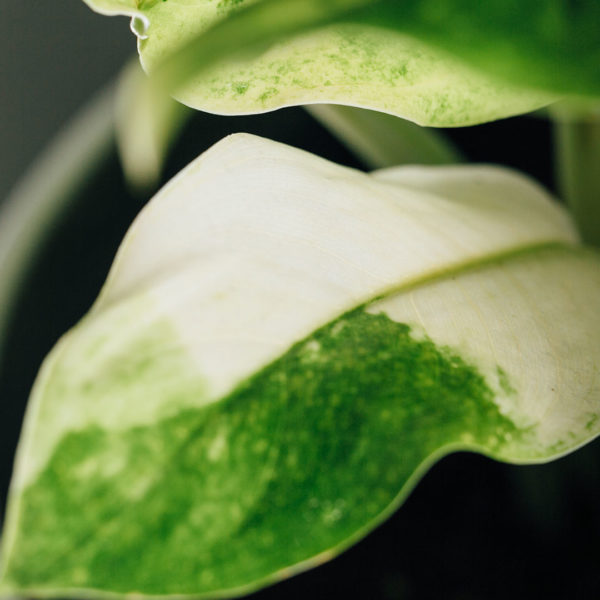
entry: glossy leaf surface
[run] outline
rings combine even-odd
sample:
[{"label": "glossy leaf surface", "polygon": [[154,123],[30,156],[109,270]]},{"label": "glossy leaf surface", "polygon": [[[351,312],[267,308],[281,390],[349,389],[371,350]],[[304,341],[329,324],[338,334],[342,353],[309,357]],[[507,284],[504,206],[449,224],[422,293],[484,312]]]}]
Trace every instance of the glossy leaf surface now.
[{"label": "glossy leaf surface", "polygon": [[35,386],[18,455],[4,540],[3,589],[20,595],[81,597],[102,594],[214,596],[241,594],[331,558],[372,529],[402,502],[421,475],[437,458],[455,449],[471,449],[509,462],[540,462],[562,455],[596,436],[600,430],[599,347],[600,257],[579,245],[567,216],[537,185],[514,173],[493,167],[401,167],[366,175],[271,141],[239,134],[220,142],[172,180],[139,215],[122,245],[106,285],[88,316],[61,340],[45,362]]},{"label": "glossy leaf surface", "polygon": [[[148,25],[138,46],[144,66],[152,72],[187,41],[189,45],[168,68],[184,72],[175,84],[188,83],[176,97],[194,108],[228,114],[259,112],[293,104],[328,102],[365,107],[394,114],[425,125],[456,126],[472,124],[530,111],[564,96],[600,97],[600,46],[598,40],[600,5],[593,0],[575,3],[564,0],[535,0],[528,2],[497,0],[483,3],[475,0],[343,0],[325,3],[312,0],[268,0],[233,2],[204,0],[130,3],[136,7],[124,8],[122,3],[87,1],[92,6],[109,12],[141,15]],[[250,53],[251,58],[236,56],[239,51]],[[213,67],[220,57],[229,61]]]}]

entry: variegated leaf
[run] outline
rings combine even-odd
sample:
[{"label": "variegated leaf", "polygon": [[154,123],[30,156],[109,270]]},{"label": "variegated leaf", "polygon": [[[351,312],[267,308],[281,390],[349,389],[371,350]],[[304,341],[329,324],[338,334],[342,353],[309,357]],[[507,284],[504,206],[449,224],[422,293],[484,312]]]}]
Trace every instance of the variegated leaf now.
[{"label": "variegated leaf", "polygon": [[178,88],[176,97],[192,107],[223,114],[255,113],[293,104],[336,103],[369,108],[400,116],[424,125],[457,126],[473,124],[534,110],[567,95],[597,98],[600,94],[598,28],[600,5],[594,0],[572,3],[561,0],[496,0],[483,3],[477,0],[297,0],[112,0],[85,0],[91,7],[105,13],[131,15],[135,20],[142,63],[149,72],[159,69],[173,52],[177,56],[166,68],[174,73],[171,84]]},{"label": "variegated leaf", "polygon": [[79,325],[63,337],[44,364],[35,385],[18,454],[4,538],[2,585],[6,591],[25,596],[167,595],[209,597],[244,593],[329,559],[367,533],[396,509],[428,467],[447,452],[465,448],[516,463],[548,461],[582,445],[600,432],[600,314],[600,258],[580,245],[565,213],[537,185],[519,175],[496,167],[400,167],[365,175],[286,146],[243,134],[221,141],[172,180],[147,206],[127,234],[100,298]]}]

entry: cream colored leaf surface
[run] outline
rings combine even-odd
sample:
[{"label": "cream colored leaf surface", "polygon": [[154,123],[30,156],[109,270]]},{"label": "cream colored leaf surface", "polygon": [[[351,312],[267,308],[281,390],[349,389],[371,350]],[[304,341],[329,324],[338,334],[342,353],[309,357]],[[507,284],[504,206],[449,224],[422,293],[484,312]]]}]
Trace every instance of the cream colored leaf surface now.
[{"label": "cream colored leaf surface", "polygon": [[[297,38],[291,43],[276,46],[250,62],[240,60],[216,67],[193,78],[177,96],[180,101],[192,107],[220,114],[239,114],[263,112],[284,106],[318,103],[342,104],[372,109],[395,115],[423,125],[441,127],[465,126],[532,111],[557,99],[551,94],[509,85],[468,66],[443,51],[435,49],[409,36],[372,27],[338,25]],[[148,39],[140,44],[142,62],[149,73],[160,62],[161,53],[160,42],[154,42],[151,32]]]},{"label": "cream colored leaf surface", "polygon": [[396,509],[431,463],[451,450],[469,449],[516,463],[545,461],[566,453],[596,436],[600,430],[599,334],[600,258],[580,246],[566,214],[539,186],[518,174],[495,167],[402,167],[366,175],[286,146],[245,134],[228,137],[188,166],[150,202],[128,232],[100,297],[82,322],[59,342],[44,364],[34,389],[19,450],[4,540],[2,582],[5,590],[36,596],[142,595],[215,596],[242,594],[327,560],[360,538]]}]

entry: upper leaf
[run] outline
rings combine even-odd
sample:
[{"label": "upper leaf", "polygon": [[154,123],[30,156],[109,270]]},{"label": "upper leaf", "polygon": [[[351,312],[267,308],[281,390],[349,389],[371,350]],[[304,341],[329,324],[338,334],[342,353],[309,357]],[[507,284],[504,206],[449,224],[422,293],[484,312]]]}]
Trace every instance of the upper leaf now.
[{"label": "upper leaf", "polygon": [[514,462],[542,462],[571,450],[599,434],[600,257],[578,246],[568,218],[538,186],[515,174],[493,167],[396,168],[366,175],[285,146],[244,134],[220,142],[171,181],[149,204],[129,231],[98,301],[82,322],[62,339],[45,362],[34,388],[16,464],[3,547],[3,587],[19,595],[74,597],[103,594],[211,596],[242,593],[328,559],[365,534],[397,507],[432,461],[454,449],[469,449]]},{"label": "upper leaf", "polygon": [[[600,6],[595,0],[573,3],[562,0],[505,1],[451,0],[341,0],[325,3],[312,0],[170,0],[166,2],[139,2],[134,9],[123,8],[123,2],[113,2],[112,11],[145,17],[148,27],[138,45],[144,67],[151,72],[159,68],[170,54],[177,51],[178,57],[168,68],[183,71],[184,77],[176,78],[177,98],[192,107],[224,114],[260,112],[292,104],[323,102],[353,105],[391,113],[424,125],[457,126],[473,124],[533,110],[564,96],[600,97],[600,46],[597,41]],[[105,0],[100,7],[104,10],[112,2]],[[101,4],[88,0],[93,7]]]}]

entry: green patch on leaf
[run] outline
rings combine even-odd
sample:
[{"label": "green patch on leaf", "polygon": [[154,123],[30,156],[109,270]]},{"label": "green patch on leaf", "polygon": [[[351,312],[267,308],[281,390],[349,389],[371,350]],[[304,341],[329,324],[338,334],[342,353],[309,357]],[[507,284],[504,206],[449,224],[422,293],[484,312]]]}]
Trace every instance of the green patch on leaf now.
[{"label": "green patch on leaf", "polygon": [[[277,578],[282,570],[327,552],[337,552],[397,506],[430,456],[452,446],[484,447],[491,452],[524,433],[498,411],[492,391],[474,367],[449,350],[411,336],[410,327],[357,309],[316,332],[225,398],[200,410],[188,409],[149,425],[119,430],[90,426],[64,434],[43,470],[24,491],[19,503],[19,537],[10,550],[5,578],[18,589],[46,593],[52,590],[107,590],[120,593],[209,595],[216,591],[254,586],[262,580]],[[164,372],[163,357],[148,350],[115,357],[118,376],[103,381],[104,394],[120,394],[133,382],[139,403],[152,384],[143,373]],[[184,364],[174,363],[167,392],[177,406],[194,388],[180,386],[191,379]],[[69,386],[67,379],[63,384],[49,382],[48,391],[86,394]]]}]

